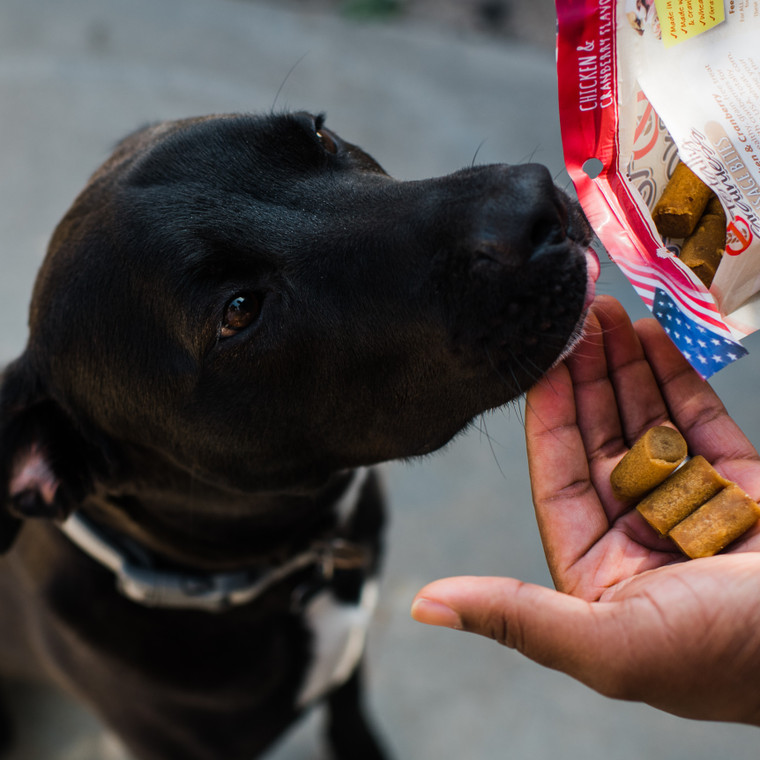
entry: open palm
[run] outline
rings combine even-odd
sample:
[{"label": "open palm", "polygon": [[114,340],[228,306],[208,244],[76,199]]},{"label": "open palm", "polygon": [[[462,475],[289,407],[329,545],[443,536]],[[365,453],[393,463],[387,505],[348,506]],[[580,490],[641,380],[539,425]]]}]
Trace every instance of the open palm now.
[{"label": "open palm", "polygon": [[654,425],[669,424],[682,431],[692,454],[702,454],[725,477],[735,482],[756,500],[760,495],[760,458],[707,383],[698,377],[653,319],[632,324],[614,298],[596,300],[582,343],[566,361],[553,369],[527,396],[526,435],[534,503],[543,545],[557,591],[507,578],[462,577],[436,581],[419,591],[412,609],[415,619],[490,636],[544,665],[564,671],[608,696],[641,701],[685,717],[760,723],[760,527],[755,527],[720,556],[687,561],[668,539],[659,538],[632,507],[614,499],[608,479],[613,468],[640,434]]},{"label": "open palm", "polygon": [[[723,476],[735,482],[756,499],[760,494],[760,458],[708,384],[697,376],[654,320],[642,320],[633,327],[619,303],[612,298],[599,298],[589,321],[584,340],[566,363],[558,366],[527,396],[526,434],[535,509],[550,568],[557,588],[591,601],[613,597],[621,592],[620,586],[645,571],[685,560],[670,540],[659,538],[630,505],[615,500],[609,482],[610,473],[635,440],[653,425],[667,424],[678,428],[687,440],[691,454],[702,454]],[[760,549],[760,529],[755,529],[731,550]]]}]

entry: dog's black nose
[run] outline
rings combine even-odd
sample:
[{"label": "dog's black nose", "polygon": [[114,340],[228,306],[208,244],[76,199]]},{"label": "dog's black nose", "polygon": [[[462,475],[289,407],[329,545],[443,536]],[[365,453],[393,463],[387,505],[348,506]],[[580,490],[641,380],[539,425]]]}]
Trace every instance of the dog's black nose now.
[{"label": "dog's black nose", "polygon": [[473,265],[482,265],[487,261],[505,266],[517,266],[534,257],[539,256],[551,246],[564,240],[566,234],[567,212],[548,170],[539,164],[526,164],[516,166],[488,167],[494,174],[490,192],[481,207],[472,243]]},{"label": "dog's black nose", "polygon": [[527,164],[515,168],[517,175],[524,190],[524,198],[527,206],[522,209],[528,242],[531,249],[530,258],[541,254],[548,246],[563,241],[566,235],[567,219],[567,210],[559,195],[550,173],[544,166],[536,164]]}]

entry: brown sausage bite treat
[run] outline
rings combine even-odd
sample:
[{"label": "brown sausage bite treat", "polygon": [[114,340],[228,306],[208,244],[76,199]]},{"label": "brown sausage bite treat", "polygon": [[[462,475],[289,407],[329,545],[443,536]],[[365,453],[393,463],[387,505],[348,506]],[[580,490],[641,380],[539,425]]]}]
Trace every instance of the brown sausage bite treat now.
[{"label": "brown sausage bite treat", "polygon": [[706,208],[693,233],[688,237],[684,241],[679,257],[698,277],[709,288],[726,247],[727,233],[726,229],[727,219],[721,203],[717,196],[713,195]]},{"label": "brown sausage bite treat", "polygon": [[752,527],[760,518],[760,507],[735,484],[724,478],[700,455],[695,456],[678,469],[678,465],[686,455],[686,445],[679,433],[669,428],[657,427],[649,430],[634,445],[614,470],[610,478],[613,491],[618,498],[637,499],[644,495],[635,508],[661,537],[668,536],[690,558],[710,556],[720,551]]},{"label": "brown sausage bite treat", "polygon": [[650,429],[639,439],[613,470],[610,478],[613,491],[616,498],[623,501],[637,500],[657,486],[671,474],[685,458],[687,454],[687,445],[680,433],[671,427],[659,426]]},{"label": "brown sausage bite treat", "polygon": [[683,163],[679,162],[652,212],[652,216],[656,226],[662,236],[676,238],[685,238],[694,231],[713,193],[707,185],[701,180]]},{"label": "brown sausage bite treat", "polygon": [[669,536],[684,553],[691,558],[711,556],[720,551],[754,525],[760,516],[760,507],[735,484],[730,484],[677,525],[670,531]]},{"label": "brown sausage bite treat", "polygon": [[638,504],[636,509],[660,535],[664,536],[681,521],[731,482],[725,479],[701,456],[695,456]]},{"label": "brown sausage bite treat", "polygon": [[652,211],[652,217],[658,232],[665,238],[684,238],[679,258],[696,274],[706,287],[710,286],[726,246],[726,214],[719,199],[705,183],[701,180],[683,163],[679,162],[663,192]]}]

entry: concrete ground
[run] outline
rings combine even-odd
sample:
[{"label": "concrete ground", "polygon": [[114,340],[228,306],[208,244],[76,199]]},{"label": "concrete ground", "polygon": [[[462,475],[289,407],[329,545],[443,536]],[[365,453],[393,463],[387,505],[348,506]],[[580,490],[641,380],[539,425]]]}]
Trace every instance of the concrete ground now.
[{"label": "concrete ground", "polygon": [[[531,36],[535,47],[513,38],[480,36],[455,25],[427,25],[420,20],[358,25],[334,15],[305,12],[309,4],[292,1],[281,5],[224,0],[4,0],[0,8],[0,364],[14,357],[23,348],[28,294],[50,232],[88,176],[120,136],[149,120],[217,111],[295,107],[328,112],[328,125],[372,152],[390,173],[404,180],[447,173],[472,162],[537,160],[546,164],[565,183],[557,118],[553,52],[544,32]],[[646,707],[604,699],[563,675],[539,667],[487,640],[415,624],[407,613],[414,592],[429,580],[452,574],[500,574],[550,584],[532,514],[519,406],[489,415],[442,452],[413,465],[388,465],[386,472],[393,513],[382,600],[370,641],[370,702],[396,757],[413,759],[626,760],[654,757],[676,760],[756,759],[759,734],[753,728],[682,721]],[[21,724],[21,743],[11,760],[124,760],[118,746],[70,702],[36,688],[13,686],[8,692]],[[760,443],[760,406],[755,402],[760,344],[750,338],[751,356],[721,373],[714,382],[753,440]],[[269,760],[316,760],[325,757],[318,735],[321,716],[316,712],[269,754]],[[616,269],[607,265],[599,289],[619,296],[636,316],[645,311]],[[547,16],[551,3],[524,0],[519,9],[536,8]]]}]

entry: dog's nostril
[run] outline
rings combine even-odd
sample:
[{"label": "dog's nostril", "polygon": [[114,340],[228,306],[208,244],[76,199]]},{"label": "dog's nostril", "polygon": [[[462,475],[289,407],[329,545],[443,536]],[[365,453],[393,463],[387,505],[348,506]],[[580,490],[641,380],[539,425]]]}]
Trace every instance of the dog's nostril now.
[{"label": "dog's nostril", "polygon": [[488,262],[498,264],[499,260],[498,251],[496,246],[490,243],[486,243],[479,246],[474,252],[474,258],[475,262]]},{"label": "dog's nostril", "polygon": [[504,264],[506,251],[503,245],[492,239],[481,239],[472,250],[471,267],[473,271],[482,271],[486,272],[495,269],[501,268]]},{"label": "dog's nostril", "polygon": [[554,215],[553,218],[550,216],[544,216],[534,221],[533,225],[530,231],[530,241],[531,247],[534,253],[539,251],[543,246],[561,242],[564,237],[564,230],[558,215]]}]

